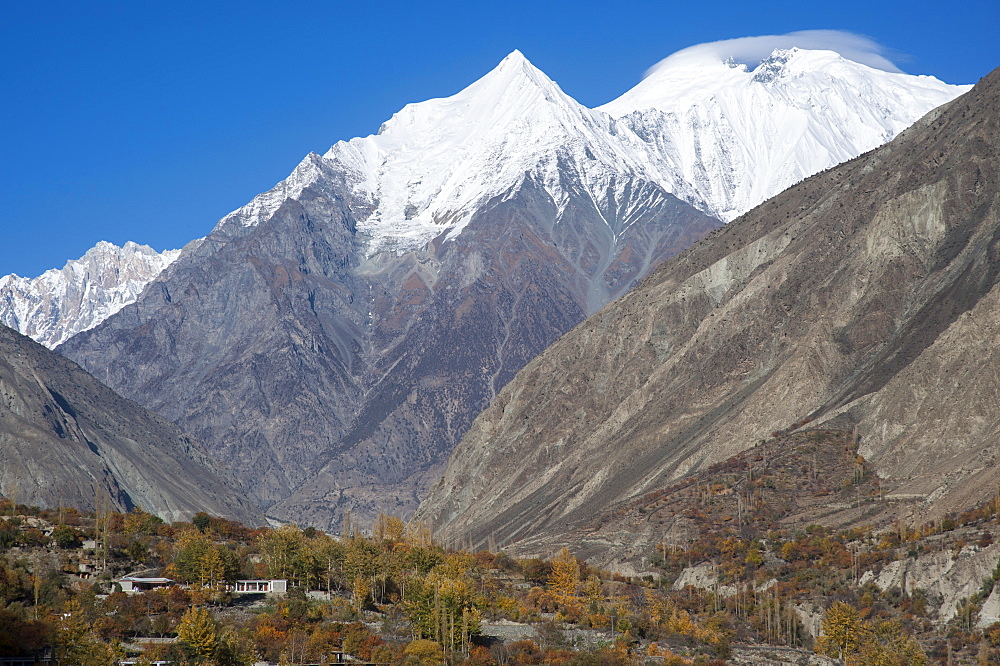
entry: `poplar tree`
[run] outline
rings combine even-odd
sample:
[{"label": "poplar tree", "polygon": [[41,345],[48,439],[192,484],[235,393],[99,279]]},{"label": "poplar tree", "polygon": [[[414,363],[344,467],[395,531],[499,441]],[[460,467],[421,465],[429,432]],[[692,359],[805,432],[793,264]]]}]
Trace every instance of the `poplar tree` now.
[{"label": "poplar tree", "polygon": [[577,590],[579,586],[581,572],[579,562],[567,548],[563,547],[552,563],[552,571],[549,577],[548,584],[560,604],[566,607],[575,606],[578,602]]}]

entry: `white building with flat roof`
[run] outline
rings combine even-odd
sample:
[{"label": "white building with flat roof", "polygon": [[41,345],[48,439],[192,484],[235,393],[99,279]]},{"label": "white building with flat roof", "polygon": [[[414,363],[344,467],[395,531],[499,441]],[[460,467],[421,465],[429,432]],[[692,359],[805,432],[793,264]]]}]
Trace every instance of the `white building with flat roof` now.
[{"label": "white building with flat roof", "polygon": [[227,586],[227,590],[235,594],[251,594],[258,593],[284,595],[287,593],[287,580],[281,579],[274,579],[266,580],[262,579],[260,580],[238,580]]},{"label": "white building with flat roof", "polygon": [[168,578],[154,577],[138,577],[128,576],[116,581],[121,587],[123,592],[127,594],[138,594],[156,589],[172,587],[177,584],[174,580]]}]

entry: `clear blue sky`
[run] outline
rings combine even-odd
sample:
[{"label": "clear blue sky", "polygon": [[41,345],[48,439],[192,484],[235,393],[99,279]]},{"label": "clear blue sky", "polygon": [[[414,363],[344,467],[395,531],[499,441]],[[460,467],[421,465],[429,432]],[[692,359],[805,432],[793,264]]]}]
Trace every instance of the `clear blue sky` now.
[{"label": "clear blue sky", "polygon": [[613,99],[639,81],[645,70],[674,51],[700,42],[809,29],[840,29],[867,35],[890,49],[890,57],[907,73],[932,74],[950,83],[972,83],[1000,64],[1000,0],[935,1],[748,2],[526,1],[469,2],[212,2],[82,2],[6,3],[0,25],[0,125],[3,135],[0,169],[0,272],[33,276],[79,256],[99,240],[145,242],[162,251],[207,233],[218,218],[284,178],[308,151],[324,152],[334,141],[369,134],[406,103],[452,94],[490,70],[515,47],[579,101],[591,107]]}]

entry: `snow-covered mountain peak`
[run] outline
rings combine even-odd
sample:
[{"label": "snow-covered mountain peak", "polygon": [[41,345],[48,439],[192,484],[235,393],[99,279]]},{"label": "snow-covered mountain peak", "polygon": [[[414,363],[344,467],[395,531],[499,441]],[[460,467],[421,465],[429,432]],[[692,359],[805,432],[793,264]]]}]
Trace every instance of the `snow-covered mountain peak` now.
[{"label": "snow-covered mountain peak", "polygon": [[841,77],[853,66],[874,72],[878,71],[845,59],[835,52],[827,50],[809,50],[793,47],[776,49],[759,61],[742,61],[732,56],[721,57],[717,52],[697,49],[684,50],[667,58],[649,72],[641,82],[618,98],[598,108],[618,118],[638,110],[655,109],[667,112],[685,109],[721,94],[726,95],[740,94],[755,84],[786,82],[807,75]]},{"label": "snow-covered mountain peak", "polygon": [[[382,125],[376,136],[349,142],[372,140],[382,152],[428,145],[465,140],[484,133],[502,131],[525,123],[539,120],[540,116],[569,111],[580,106],[517,50],[506,57],[491,71],[453,96],[408,104]],[[427,136],[426,131],[445,132],[445,136]]]},{"label": "snow-covered mountain peak", "polygon": [[492,70],[460,93],[486,99],[493,98],[500,102],[514,102],[523,94],[526,88],[534,88],[539,93],[552,99],[562,97],[567,100],[572,101],[549,77],[536,67],[518,50],[514,50],[508,55]]},{"label": "snow-covered mountain peak", "polygon": [[522,64],[526,63],[531,66],[531,64],[519,49],[514,49],[503,59],[498,67],[498,69],[506,65],[510,65],[512,63]]},{"label": "snow-covered mountain peak", "polygon": [[642,81],[619,98],[598,108],[621,121],[649,144],[654,154],[681,171],[673,176],[674,182],[687,184],[692,191],[670,189],[703,210],[729,221],[803,178],[882,145],[933,108],[953,99],[970,87],[947,85],[934,78],[881,70],[848,59],[833,50],[790,46],[775,49],[757,62],[741,62],[718,48],[689,48],[664,60]]},{"label": "snow-covered mountain peak", "polygon": [[754,70],[752,81],[760,83],[765,83],[773,81],[779,78],[790,74],[789,62],[795,60],[800,50],[796,48],[790,49],[777,49],[767,58],[762,61]]},{"label": "snow-covered mountain peak", "polygon": [[486,200],[512,189],[529,174],[544,186],[558,203],[567,195],[560,190],[559,163],[571,165],[588,182],[599,181],[613,171],[623,175],[643,171],[642,161],[612,135],[610,118],[581,106],[517,51],[513,51],[490,72],[455,95],[408,105],[383,124],[377,135],[336,143],[324,157],[345,167],[356,193],[378,204],[369,218],[359,223],[358,229],[369,237],[369,252],[417,247],[450,229],[449,238],[461,231],[473,211]]},{"label": "snow-covered mountain peak", "polygon": [[35,278],[25,278],[15,275],[0,276],[0,322],[48,347],[53,348],[78,332],[92,328],[109,316],[137,299],[144,287],[180,256],[182,250],[168,250],[161,253],[148,246],[128,241],[121,247],[106,241],[100,241],[79,259],[69,261],[60,269],[52,269]]},{"label": "snow-covered mountain peak", "polygon": [[[460,230],[476,205],[511,188],[565,141],[566,137],[592,125],[599,116],[607,126],[608,119],[583,107],[565,93],[516,49],[502,60],[494,69],[455,95],[408,104],[381,125],[376,135],[338,142],[323,156],[309,154],[283,182],[223,218],[215,229],[254,226],[274,213],[284,200],[297,198],[305,188],[321,179],[333,166],[354,187],[354,194],[370,204],[371,216],[359,223],[359,230],[368,236],[370,254],[385,249],[403,249],[420,246],[452,227]],[[608,132],[598,129],[590,133],[603,137]]]},{"label": "snow-covered mountain peak", "polygon": [[834,51],[825,49],[804,49],[796,47],[776,49],[752,69],[748,69],[752,83],[767,84],[790,84],[797,79],[802,79],[801,83],[817,86],[819,81],[844,81],[850,83],[860,83],[866,80],[890,80],[899,76],[913,78],[905,74],[882,71],[848,59]]}]

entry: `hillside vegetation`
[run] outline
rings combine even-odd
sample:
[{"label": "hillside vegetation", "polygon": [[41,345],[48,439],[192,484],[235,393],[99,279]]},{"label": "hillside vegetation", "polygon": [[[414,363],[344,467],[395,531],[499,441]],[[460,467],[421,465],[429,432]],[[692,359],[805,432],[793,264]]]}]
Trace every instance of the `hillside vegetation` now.
[{"label": "hillside vegetation", "polygon": [[[687,480],[651,493],[620,509],[618,521],[662,525],[662,539],[647,551],[644,575],[625,577],[592,567],[565,548],[547,558],[514,559],[502,552],[470,553],[433,544],[428,527],[382,515],[364,535],[347,519],[338,538],[308,527],[252,528],[201,513],[193,521],[168,524],[142,511],[81,513],[72,509],[42,510],[0,501],[0,657],[52,648],[65,664],[106,664],[117,658],[164,659],[180,664],[324,663],[340,650],[372,663],[533,664],[636,664],[810,663],[909,664],[1000,660],[1000,625],[990,612],[1000,550],[993,542],[997,501],[939,521],[911,524],[900,521],[877,530],[863,521],[888,504],[850,432],[819,430],[778,436]],[[964,597],[939,587],[920,587],[921,563],[934,562],[939,579],[971,562],[984,571]],[[290,591],[286,596],[238,595],[226,591],[227,581],[264,578],[289,580]],[[128,596],[113,581],[126,574],[168,577],[186,585]]]}]

